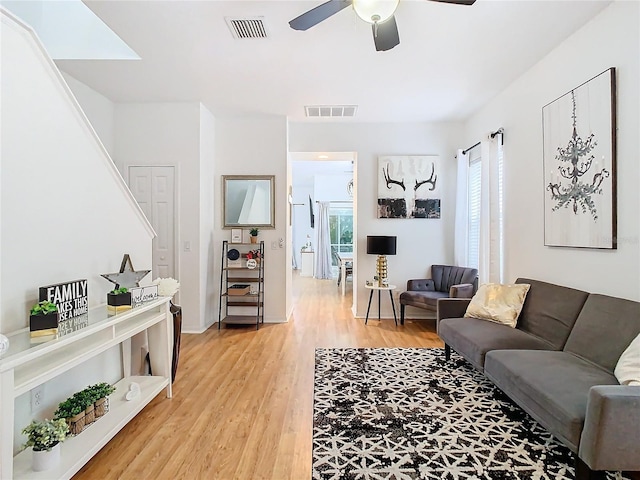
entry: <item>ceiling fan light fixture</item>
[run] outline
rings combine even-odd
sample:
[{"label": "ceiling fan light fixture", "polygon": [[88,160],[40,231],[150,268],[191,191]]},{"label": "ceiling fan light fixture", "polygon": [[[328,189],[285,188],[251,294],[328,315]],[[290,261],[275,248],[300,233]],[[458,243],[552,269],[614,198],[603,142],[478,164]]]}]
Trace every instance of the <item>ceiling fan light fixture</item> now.
[{"label": "ceiling fan light fixture", "polygon": [[394,13],[399,3],[399,0],[353,0],[353,7],[357,15],[366,22],[373,24],[383,23],[394,15]]}]

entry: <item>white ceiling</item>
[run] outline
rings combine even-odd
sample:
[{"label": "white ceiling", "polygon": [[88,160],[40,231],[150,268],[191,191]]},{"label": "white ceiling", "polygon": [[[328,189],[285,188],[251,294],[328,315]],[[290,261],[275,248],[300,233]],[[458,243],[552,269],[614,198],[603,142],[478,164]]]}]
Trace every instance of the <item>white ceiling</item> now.
[{"label": "white ceiling", "polygon": [[[115,102],[155,102],[202,101],[216,117],[247,115],[285,115],[295,121],[304,120],[304,106],[315,104],[357,104],[359,110],[353,119],[308,120],[340,122],[460,121],[489,100],[610,3],[602,0],[589,1],[573,0],[503,1],[479,0],[471,7],[450,5],[423,0],[401,0],[396,15],[401,41],[399,46],[387,52],[375,52],[370,25],[358,20],[350,7],[305,32],[291,30],[288,21],[324,1],[108,1],[84,2],[140,56],[143,60],[66,60],[57,62],[62,69]],[[257,16],[263,16],[270,39],[233,39],[224,16]]]}]

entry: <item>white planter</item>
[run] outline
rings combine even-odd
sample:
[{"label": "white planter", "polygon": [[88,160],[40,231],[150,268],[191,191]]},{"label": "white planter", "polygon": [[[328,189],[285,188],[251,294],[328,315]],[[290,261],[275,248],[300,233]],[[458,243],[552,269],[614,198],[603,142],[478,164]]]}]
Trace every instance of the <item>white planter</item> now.
[{"label": "white planter", "polygon": [[59,465],[60,461],[60,442],[49,451],[33,451],[32,462],[32,467],[33,471],[44,471],[52,469]]}]

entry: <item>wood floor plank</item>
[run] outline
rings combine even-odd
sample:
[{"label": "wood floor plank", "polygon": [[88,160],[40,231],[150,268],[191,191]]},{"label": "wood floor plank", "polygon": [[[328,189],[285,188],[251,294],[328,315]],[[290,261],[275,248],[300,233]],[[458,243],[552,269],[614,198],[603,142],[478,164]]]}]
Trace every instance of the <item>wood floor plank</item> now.
[{"label": "wood floor plank", "polygon": [[218,330],[216,325],[200,335],[183,335],[178,373],[173,386],[174,397],[168,400],[161,395],[155,399],[93,458],[74,478],[79,480],[92,479],[308,479],[311,474],[314,354],[315,348],[360,347],[442,347],[431,321],[407,321],[404,326],[395,326],[393,319],[371,320],[365,326],[363,320],[352,318],[350,295],[344,297],[334,281],[299,277],[294,275],[294,312],[288,324],[262,325],[258,331],[251,327],[229,327]]}]

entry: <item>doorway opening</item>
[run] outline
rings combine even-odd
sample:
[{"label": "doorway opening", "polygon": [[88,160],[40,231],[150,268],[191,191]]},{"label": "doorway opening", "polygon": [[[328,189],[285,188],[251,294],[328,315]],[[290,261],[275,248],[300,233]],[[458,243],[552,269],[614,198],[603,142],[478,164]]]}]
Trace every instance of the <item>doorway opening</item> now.
[{"label": "doorway opening", "polygon": [[353,284],[356,275],[355,258],[357,250],[356,167],[356,152],[296,152],[289,155],[291,163],[291,198],[292,256],[290,262],[293,273],[293,282],[298,277],[312,278],[319,282],[332,282],[335,286],[336,295],[351,299],[355,305],[355,290]]}]

